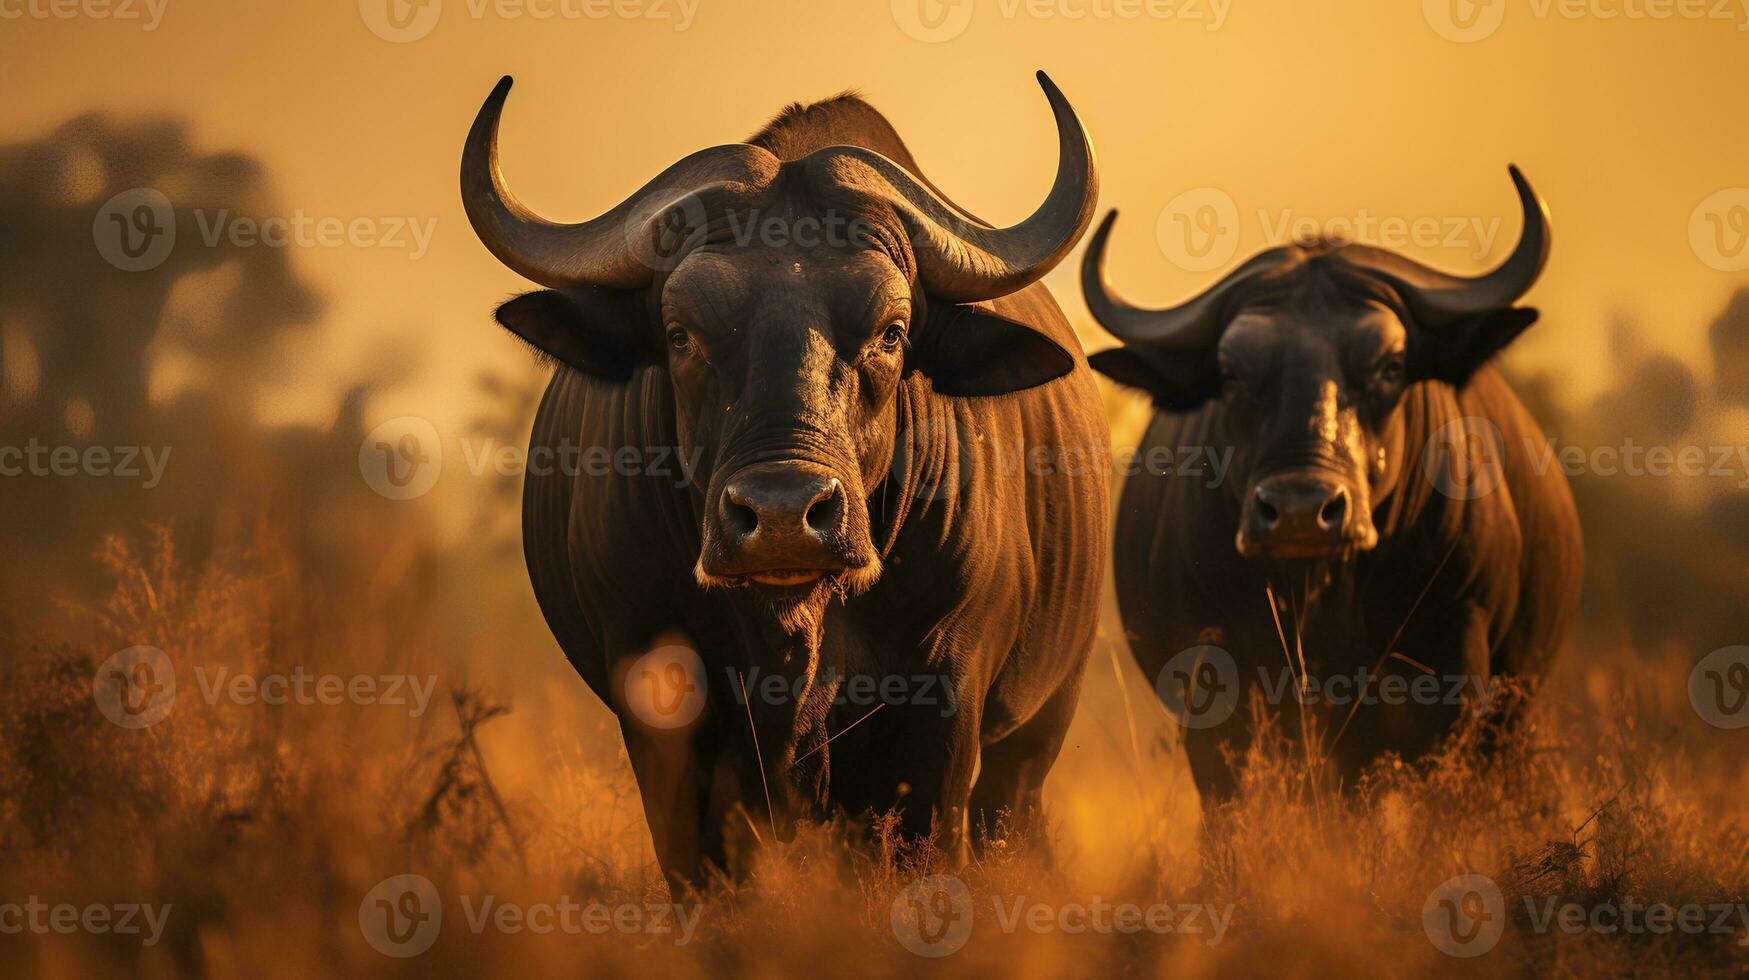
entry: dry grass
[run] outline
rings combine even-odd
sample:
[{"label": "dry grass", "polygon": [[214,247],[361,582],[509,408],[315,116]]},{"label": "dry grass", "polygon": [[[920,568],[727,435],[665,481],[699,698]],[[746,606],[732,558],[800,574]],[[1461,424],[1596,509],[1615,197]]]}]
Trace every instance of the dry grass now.
[{"label": "dry grass", "polygon": [[[88,933],[0,935],[10,972],[44,975],[261,975],[533,972],[877,976],[925,963],[897,942],[888,913],[910,883],[933,867],[930,848],[897,842],[887,821],[808,828],[796,842],[759,853],[751,880],[685,899],[699,917],[690,940],[625,931],[576,935],[474,930],[468,916],[488,894],[501,903],[666,904],[618,731],[557,655],[502,564],[458,554],[459,582],[496,581],[501,589],[462,598],[393,571],[417,566],[400,548],[359,547],[359,566],[316,574],[294,550],[255,530],[251,545],[185,568],[167,527],[111,540],[97,558],[114,583],[108,596],[27,625],[8,624],[0,706],[0,902],[171,904],[163,941]],[[1344,795],[1322,786],[1269,714],[1256,707],[1237,800],[1202,817],[1171,726],[1124,650],[1102,637],[1077,723],[1049,788],[1055,866],[999,827],[978,863],[964,871],[976,923],[966,947],[933,965],[952,973],[1211,975],[1487,973],[1739,975],[1749,967],[1748,933],[1671,937],[1537,932],[1524,911],[1547,901],[1708,903],[1749,901],[1741,740],[1701,724],[1685,702],[1686,663],[1646,659],[1626,648],[1567,659],[1519,733],[1502,738],[1479,719],[1418,766],[1387,759]],[[436,682],[425,713],[375,704],[245,706],[203,695],[219,667],[238,673],[409,674]],[[1499,948],[1480,960],[1452,960],[1428,942],[1420,912],[1432,888],[1466,872],[1497,880],[1514,920]],[[1086,903],[1193,904],[1231,912],[1227,932],[1110,934],[1004,927],[1015,901],[1055,909]],[[171,651],[180,686],[170,717],[143,731],[111,725],[93,703],[92,673],[111,652],[141,643]],[[359,924],[360,901],[379,880],[404,872],[427,876],[443,898],[444,926],[429,953],[392,960],[369,946]]]}]

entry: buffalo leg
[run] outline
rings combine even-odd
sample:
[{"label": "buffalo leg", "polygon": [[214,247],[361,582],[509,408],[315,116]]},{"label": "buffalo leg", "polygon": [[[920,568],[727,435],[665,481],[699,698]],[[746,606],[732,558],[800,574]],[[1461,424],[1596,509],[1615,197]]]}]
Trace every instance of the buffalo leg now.
[{"label": "buffalo leg", "polygon": [[1045,780],[1059,753],[1078,703],[1079,680],[1064,685],[1041,706],[1034,716],[1004,738],[982,749],[978,778],[971,794],[971,823],[973,831],[994,834],[1003,811],[1008,811],[1011,830],[1048,859],[1050,851],[1047,829],[1044,825],[1042,797]]},{"label": "buffalo leg", "polygon": [[679,901],[689,887],[702,885],[709,858],[721,861],[721,855],[707,855],[703,823],[707,788],[701,781],[701,773],[708,773],[711,767],[697,757],[692,737],[682,732],[652,731],[622,717],[621,730],[640,794],[656,855],[675,901]]},{"label": "buffalo leg", "polygon": [[886,774],[877,781],[898,793],[894,800],[899,814],[899,832],[906,840],[917,841],[933,838],[937,850],[950,869],[957,869],[970,861],[966,830],[972,785],[979,763],[979,728],[981,704],[962,702],[950,716],[933,706],[912,705],[902,709],[904,718],[890,718],[884,728],[894,739],[882,745],[882,756],[896,764],[881,767]]}]

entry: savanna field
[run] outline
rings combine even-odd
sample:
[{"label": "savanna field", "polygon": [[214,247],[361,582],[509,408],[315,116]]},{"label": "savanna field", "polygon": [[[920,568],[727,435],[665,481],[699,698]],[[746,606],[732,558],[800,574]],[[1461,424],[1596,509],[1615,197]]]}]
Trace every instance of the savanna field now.
[{"label": "savanna field", "polygon": [[[1477,5],[1482,21],[1453,27],[1426,4],[1316,12],[1303,5],[1175,4],[1167,14],[1056,4],[894,4],[639,3],[609,15],[534,17],[518,4],[298,5],[271,9],[171,0],[128,17],[87,2],[0,18],[0,93],[0,144],[0,977],[588,976],[1749,977],[1749,279],[1749,149],[1740,126],[1744,32],[1712,18],[1603,16],[1587,6]],[[478,101],[503,71],[524,77],[503,138],[516,184],[566,221],[598,213],[685,152],[744,137],[784,104],[856,87],[891,116],[937,185],[1006,224],[1038,202],[1058,150],[1031,72],[1044,66],[1060,84],[1100,148],[1101,210],[1127,208],[1112,263],[1137,301],[1178,302],[1288,231],[1392,230],[1377,218],[1434,219],[1435,237],[1385,243],[1446,269],[1480,269],[1510,250],[1520,217],[1500,174],[1511,159],[1531,170],[1555,212],[1554,260],[1532,298],[1544,319],[1499,360],[1573,487],[1587,555],[1580,621],[1546,678],[1499,687],[1424,759],[1384,755],[1357,780],[1338,781],[1313,745],[1344,737],[1346,704],[1301,715],[1256,698],[1224,723],[1256,737],[1230,758],[1237,794],[1205,808],[1187,763],[1183,727],[1132,655],[1106,570],[1097,637],[1068,739],[1046,783],[1043,827],[975,826],[972,864],[950,870],[931,840],[906,839],[894,814],[843,814],[781,843],[754,817],[733,829],[733,874],[675,894],[659,866],[618,719],[571,669],[536,605],[522,553],[523,451],[551,370],[491,323],[492,308],[528,285],[479,246],[456,197],[455,166]],[[1098,392],[1119,460],[1141,440],[1151,406],[1102,377]],[[1112,346],[1080,298],[1078,248],[1046,281],[1088,351]],[[1205,216],[1180,201],[1232,205],[1225,262],[1174,250]],[[1274,623],[1286,675],[1302,665],[1293,615]],[[174,213],[177,245],[151,254],[152,222]]]},{"label": "savanna field", "polygon": [[[8,615],[4,739],[4,894],[71,904],[163,905],[162,936],[9,935],[9,970],[41,975],[284,975],[421,972],[440,957],[444,974],[576,968],[615,974],[832,973],[872,976],[924,967],[894,931],[892,906],[931,866],[928,848],[904,845],[880,827],[822,826],[759,853],[751,879],[673,901],[656,867],[617,729],[545,639],[504,549],[431,551],[391,504],[339,473],[321,513],[352,529],[341,545],[307,535],[316,488],[215,502],[233,521],[200,557],[186,553],[172,524],[108,530],[86,562],[100,593],[38,617]],[[1721,934],[1618,935],[1533,928],[1553,905],[1729,905],[1734,916],[1749,893],[1741,745],[1699,718],[1688,698],[1688,653],[1634,642],[1637,618],[1706,635],[1719,623],[1672,621],[1592,586],[1585,635],[1535,704],[1534,723],[1495,754],[1478,754],[1484,718],[1421,766],[1384,763],[1360,785],[1336,793],[1299,748],[1265,738],[1243,759],[1240,797],[1202,819],[1169,718],[1107,624],[1069,744],[1048,786],[1054,867],[996,827],[981,858],[962,874],[975,913],[969,942],[927,968],[974,974],[1013,962],[1040,976],[1090,971],[1167,975],[1322,975],[1333,971],[1689,975],[1737,975],[1749,959],[1740,918]],[[1421,910],[1441,882],[1475,872],[1497,881],[1515,918],[1486,960],[1455,961],[1430,943]],[[360,905],[380,881],[405,873],[426,877],[441,895],[442,928],[424,961],[382,955],[360,927]],[[110,655],[142,644],[168,653],[179,684],[167,716],[142,730],[111,723],[92,694]],[[404,692],[380,686],[372,703],[324,703],[314,677],[411,677]],[[226,673],[293,679],[281,707],[234,697]],[[1690,576],[1681,589],[1730,610],[1739,579]],[[1167,917],[1177,929],[1124,933],[1102,903]],[[1642,506],[1598,486],[1597,508]],[[487,576],[502,585],[483,598],[470,585]],[[1137,408],[1112,400],[1119,425]],[[1268,712],[1247,723],[1279,731]]]}]

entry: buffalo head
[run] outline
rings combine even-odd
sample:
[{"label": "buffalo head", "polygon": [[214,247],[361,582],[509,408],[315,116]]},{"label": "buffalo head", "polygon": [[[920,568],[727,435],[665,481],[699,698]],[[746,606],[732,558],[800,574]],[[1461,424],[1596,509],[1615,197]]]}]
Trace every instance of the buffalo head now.
[{"label": "buffalo head", "polygon": [[1131,306],[1111,293],[1103,268],[1104,249],[1116,214],[1111,212],[1093,237],[1083,267],[1083,292],[1096,319],[1126,346],[1092,355],[1091,366],[1122,383],[1148,392],[1163,411],[1190,411],[1218,398],[1223,438],[1236,449],[1230,485],[1239,496],[1238,552],[1248,557],[1275,560],[1326,559],[1371,549],[1379,539],[1372,512],[1399,480],[1404,447],[1400,407],[1406,392],[1419,382],[1463,386],[1478,368],[1536,320],[1537,312],[1513,305],[1535,283],[1549,256],[1550,234],[1547,209],[1515,167],[1510,170],[1521,200],[1524,224],[1519,244],[1499,268],[1477,278],[1452,277],[1375,246],[1317,241],[1275,248],[1259,253],[1198,297],[1172,309],[1150,310]]},{"label": "buffalo head", "polygon": [[1040,384],[1072,370],[1072,356],[1040,333],[975,304],[1015,292],[1037,281],[1070,250],[1090,223],[1098,187],[1093,150],[1071,108],[1051,81],[1038,75],[1059,128],[1059,163],[1054,185],[1035,213],[1012,227],[994,228],[965,214],[892,159],[862,146],[828,145],[786,159],[746,142],[705,149],[680,160],[610,212],[576,225],[547,222],[518,203],[506,186],[497,159],[497,128],[511,79],[505,77],[487,99],[469,134],[460,175],[467,216],[483,242],[506,266],[550,288],[511,300],[497,311],[501,324],[558,362],[601,380],[628,382],[641,367],[661,368],[671,382],[680,449],[702,451],[700,552],[693,575],[705,587],[745,587],[791,610],[806,596],[868,588],[882,568],[865,501],[893,463],[898,385],[913,370],[929,378],[936,393],[960,396],[999,394]]}]

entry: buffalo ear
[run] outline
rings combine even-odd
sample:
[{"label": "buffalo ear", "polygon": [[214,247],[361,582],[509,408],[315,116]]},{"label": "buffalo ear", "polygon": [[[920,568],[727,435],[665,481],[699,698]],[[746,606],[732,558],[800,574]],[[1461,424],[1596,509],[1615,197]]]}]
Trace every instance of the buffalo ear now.
[{"label": "buffalo ear", "polygon": [[1122,385],[1147,393],[1158,408],[1164,411],[1180,412],[1194,410],[1219,393],[1220,383],[1218,363],[1214,349],[1163,352],[1140,347],[1121,347],[1095,353],[1088,358],[1092,368]]},{"label": "buffalo ear", "polygon": [[1411,380],[1440,380],[1462,388],[1479,368],[1503,349],[1538,319],[1539,310],[1527,307],[1515,307],[1469,315],[1442,327],[1420,331],[1419,343],[1411,348],[1408,367]]},{"label": "buffalo ear", "polygon": [[952,307],[938,318],[932,316],[910,352],[910,364],[929,378],[936,393],[952,396],[981,396],[1003,394],[1035,387],[1070,373],[1076,365],[1072,354],[1038,330],[981,307],[962,305]]},{"label": "buffalo ear", "polygon": [[655,361],[647,341],[641,295],[638,291],[579,286],[556,290],[542,290],[521,295],[501,305],[495,313],[497,321],[541,354],[599,379],[626,382],[635,368]]}]

